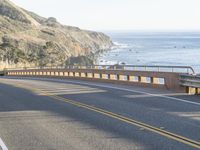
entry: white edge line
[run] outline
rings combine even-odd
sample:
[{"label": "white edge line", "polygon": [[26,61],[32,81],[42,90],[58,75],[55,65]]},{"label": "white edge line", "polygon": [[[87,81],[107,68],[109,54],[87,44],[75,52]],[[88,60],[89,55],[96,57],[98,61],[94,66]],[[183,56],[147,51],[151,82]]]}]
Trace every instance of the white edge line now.
[{"label": "white edge line", "polygon": [[3,150],[8,150],[8,149],[1,138],[0,139],[0,146],[2,149]]},{"label": "white edge line", "polygon": [[[72,81],[66,81],[65,79],[66,82],[71,83],[75,83],[85,85],[90,85],[98,87],[103,87],[113,89],[125,91],[138,93],[140,94],[144,94],[156,97],[160,97],[173,100],[179,101],[192,104],[199,105],[200,107],[200,103],[196,102],[194,102],[178,98],[166,96],[159,95],[153,94],[147,92],[137,91],[139,90],[134,90],[123,88],[114,87],[105,85],[100,85],[89,83],[82,82]],[[52,79],[50,80],[55,80],[53,79]]]},{"label": "white edge line", "polygon": [[76,82],[70,81],[68,81],[66,82],[75,83],[89,85],[95,86],[98,87],[103,87],[113,89],[125,91],[138,93],[140,94],[144,94],[156,97],[161,97],[167,99],[175,100],[178,101],[192,104],[197,105],[199,105],[200,107],[200,103],[196,102],[194,102],[178,98],[166,96],[159,95],[153,94],[147,92],[137,91],[139,90],[134,90],[123,88],[114,87],[110,86],[103,85],[99,85],[87,83]]},{"label": "white edge line", "polygon": [[[160,97],[162,98],[169,99],[181,102],[192,104],[200,106],[200,103],[196,102],[190,101],[183,99],[172,97],[159,95],[153,94],[146,92],[144,92],[136,90],[128,89],[124,88],[114,87],[106,85],[102,85],[90,83],[87,82],[87,84],[85,81],[81,82],[75,81],[69,80],[71,81],[64,80],[66,84],[67,83],[75,83],[85,85],[89,85],[99,87],[101,87],[113,89],[124,91],[133,92],[141,94],[144,94],[156,97]],[[62,79],[58,79],[46,78],[32,78],[33,79],[37,79],[49,81],[49,80],[56,81],[63,81]],[[31,79],[31,78],[27,77],[30,79]]]}]

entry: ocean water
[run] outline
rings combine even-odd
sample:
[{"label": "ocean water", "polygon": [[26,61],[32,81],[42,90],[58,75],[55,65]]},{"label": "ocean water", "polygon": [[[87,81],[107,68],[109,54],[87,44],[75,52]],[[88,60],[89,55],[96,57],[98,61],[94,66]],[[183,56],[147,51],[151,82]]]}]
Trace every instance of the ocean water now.
[{"label": "ocean water", "polygon": [[148,32],[139,32],[121,33],[107,33],[112,39],[116,46],[115,46],[109,51],[104,53],[99,57],[98,62],[100,64],[114,64],[123,62],[127,64],[140,65],[169,65],[188,66],[192,66],[198,74],[200,71],[200,32],[181,32],[177,33],[173,32],[169,33],[163,32],[156,32],[152,33]]}]

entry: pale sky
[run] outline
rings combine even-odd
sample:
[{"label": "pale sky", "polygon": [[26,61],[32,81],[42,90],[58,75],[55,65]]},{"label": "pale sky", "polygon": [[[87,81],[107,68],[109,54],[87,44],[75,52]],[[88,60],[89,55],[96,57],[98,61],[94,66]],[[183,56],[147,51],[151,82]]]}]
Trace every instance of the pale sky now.
[{"label": "pale sky", "polygon": [[46,17],[55,17],[60,22],[64,24],[69,25],[77,26],[84,29],[97,30],[103,31],[104,30],[200,30],[200,0],[11,0],[20,6],[28,10],[35,12],[40,15]]}]

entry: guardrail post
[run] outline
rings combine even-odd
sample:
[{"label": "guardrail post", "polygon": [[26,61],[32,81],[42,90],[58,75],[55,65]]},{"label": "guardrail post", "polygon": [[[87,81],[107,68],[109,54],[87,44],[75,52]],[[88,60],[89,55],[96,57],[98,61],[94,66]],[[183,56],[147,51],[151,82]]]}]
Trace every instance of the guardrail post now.
[{"label": "guardrail post", "polygon": [[100,72],[99,76],[101,80],[102,78],[102,74]]},{"label": "guardrail post", "polygon": [[81,72],[81,76],[79,77],[85,77],[85,73]]},{"label": "guardrail post", "polygon": [[117,74],[117,80],[120,80],[120,76],[121,75]]},{"label": "guardrail post", "polygon": [[196,94],[200,94],[200,88],[196,88]]},{"label": "guardrail post", "polygon": [[130,81],[130,75],[127,75],[127,81]]},{"label": "guardrail post", "polygon": [[79,77],[79,72],[75,72],[75,77]]},{"label": "guardrail post", "polygon": [[110,80],[111,79],[111,75],[109,73],[108,75],[108,79]]}]

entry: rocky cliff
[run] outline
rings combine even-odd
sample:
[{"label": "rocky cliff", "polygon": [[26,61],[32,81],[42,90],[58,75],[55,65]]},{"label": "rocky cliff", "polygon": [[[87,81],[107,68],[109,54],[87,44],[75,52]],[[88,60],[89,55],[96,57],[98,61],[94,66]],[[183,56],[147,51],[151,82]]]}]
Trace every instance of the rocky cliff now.
[{"label": "rocky cliff", "polygon": [[[0,0],[0,62],[1,68],[7,67],[38,66],[57,66],[64,65],[69,62],[70,57],[77,58],[81,57],[81,60],[92,59],[97,52],[109,49],[113,44],[109,37],[102,33],[90,31],[82,30],[77,27],[68,26],[60,24],[54,17],[46,18],[42,17],[32,12],[30,12],[17,6],[8,0]],[[82,63],[80,60],[77,62]],[[87,61],[88,62],[92,62],[91,60]]]}]

